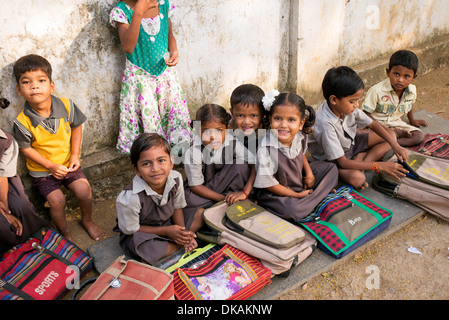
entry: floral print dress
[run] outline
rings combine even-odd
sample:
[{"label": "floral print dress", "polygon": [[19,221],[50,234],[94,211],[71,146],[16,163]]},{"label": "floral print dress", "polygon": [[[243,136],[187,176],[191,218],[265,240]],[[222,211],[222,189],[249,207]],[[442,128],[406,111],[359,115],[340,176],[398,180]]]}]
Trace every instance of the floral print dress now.
[{"label": "floral print dress", "polygon": [[[138,42],[132,54],[126,54],[126,62],[122,77],[122,84],[120,96],[120,126],[117,145],[117,149],[123,153],[129,153],[132,143],[139,134],[145,132],[154,132],[158,133],[168,140],[172,146],[190,144],[192,137],[190,114],[184,94],[175,67],[166,67],[164,55],[168,50],[168,21],[173,12],[168,0],[159,0],[159,15],[153,18],[142,19]],[[121,23],[130,24],[133,12],[129,6],[123,2],[119,2],[112,10],[110,14],[110,24],[117,28],[117,22]]]}]

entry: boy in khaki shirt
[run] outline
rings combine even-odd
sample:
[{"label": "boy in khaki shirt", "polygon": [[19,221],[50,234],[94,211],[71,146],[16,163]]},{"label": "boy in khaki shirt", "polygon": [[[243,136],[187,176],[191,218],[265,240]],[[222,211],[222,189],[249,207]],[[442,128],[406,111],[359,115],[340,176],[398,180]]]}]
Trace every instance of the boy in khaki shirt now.
[{"label": "boy in khaki shirt", "polygon": [[[411,146],[416,145],[422,142],[424,138],[424,133],[418,128],[422,126],[428,126],[424,120],[418,120],[414,119],[412,107],[416,100],[417,95],[416,87],[411,83],[417,76],[418,62],[418,58],[413,52],[406,50],[399,50],[391,56],[388,69],[386,70],[388,78],[373,86],[367,93],[362,109],[365,113],[386,127],[392,128],[396,131],[397,141],[401,146]],[[402,120],[403,115],[408,115],[409,124]]]}]

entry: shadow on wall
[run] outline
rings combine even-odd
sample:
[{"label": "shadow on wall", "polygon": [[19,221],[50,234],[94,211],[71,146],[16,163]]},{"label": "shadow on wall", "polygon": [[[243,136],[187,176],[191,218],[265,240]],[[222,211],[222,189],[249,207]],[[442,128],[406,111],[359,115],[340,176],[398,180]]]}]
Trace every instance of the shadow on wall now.
[{"label": "shadow on wall", "polygon": [[13,67],[14,63],[11,63],[6,66],[0,70],[0,96],[8,100],[10,103],[9,107],[0,111],[2,120],[0,127],[8,132],[12,132],[13,122],[15,118],[20,112],[23,106],[23,99],[19,98],[16,93],[16,83],[15,79],[13,75]]},{"label": "shadow on wall", "polygon": [[87,119],[84,125],[83,144],[83,157],[110,148],[115,148],[119,127],[119,103],[121,83],[121,75],[125,61],[116,30],[109,23],[109,13],[116,1],[112,4],[99,2],[93,2],[89,4],[79,5],[78,10],[87,10],[92,18],[90,22],[86,24],[68,48],[61,71],[64,81],[64,89],[60,92],[70,92],[74,95],[71,97],[78,106],[82,106]]}]

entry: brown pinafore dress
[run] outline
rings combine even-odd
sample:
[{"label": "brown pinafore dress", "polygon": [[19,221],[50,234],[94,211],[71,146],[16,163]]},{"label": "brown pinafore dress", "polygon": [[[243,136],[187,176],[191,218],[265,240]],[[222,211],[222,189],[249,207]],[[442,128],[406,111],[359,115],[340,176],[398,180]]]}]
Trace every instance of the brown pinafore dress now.
[{"label": "brown pinafore dress", "polygon": [[[272,193],[265,189],[257,189],[256,194],[258,205],[285,219],[296,222],[306,217],[324,197],[326,197],[336,186],[338,182],[338,170],[335,164],[323,161],[314,161],[309,164],[315,177],[315,184],[313,187],[313,192],[305,197],[300,199],[289,197],[279,196]],[[303,181],[303,153],[292,159],[287,158],[278,148],[268,147],[270,152],[278,152],[278,169],[274,176],[281,185],[288,187],[296,192],[300,192],[304,190]],[[303,150],[306,142],[304,138],[303,143]]]},{"label": "brown pinafore dress", "polygon": [[[173,240],[158,235],[142,232],[136,232],[130,236],[120,232],[120,237],[119,241],[120,245],[127,255],[135,258],[139,257],[150,264],[154,264],[164,256],[167,250],[168,242]],[[176,183],[174,187],[170,190],[167,203],[162,206],[157,205],[150,196],[147,196],[144,190],[138,193],[141,206],[141,212],[139,218],[140,225],[157,226],[168,226],[173,225],[172,217],[174,210],[174,198],[181,182],[179,178],[175,178]],[[192,222],[185,219],[185,226],[188,230]],[[123,190],[133,190],[133,184],[132,182]],[[120,231],[117,224],[113,231]]]},{"label": "brown pinafore dress", "polygon": [[[248,180],[250,172],[250,169],[247,161],[237,164],[233,155],[233,150],[235,150],[236,141],[234,141],[223,148],[219,163],[210,163],[206,159],[202,164],[202,171],[204,178],[204,185],[208,188],[218,193],[225,195],[229,193],[241,191]],[[200,196],[192,192],[188,184],[188,179],[184,183],[185,198],[187,205],[183,210],[185,219],[189,218],[192,219],[198,208],[208,208],[215,204],[215,202],[209,199]],[[204,152],[204,146],[201,146],[201,151]]]}]

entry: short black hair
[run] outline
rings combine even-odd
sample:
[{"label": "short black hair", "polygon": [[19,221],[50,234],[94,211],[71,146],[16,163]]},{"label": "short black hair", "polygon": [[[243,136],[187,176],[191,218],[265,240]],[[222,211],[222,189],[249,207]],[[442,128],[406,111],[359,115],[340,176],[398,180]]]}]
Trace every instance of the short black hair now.
[{"label": "short black hair", "polygon": [[231,95],[230,100],[231,112],[238,104],[244,107],[255,106],[258,108],[261,116],[261,123],[264,128],[268,126],[268,118],[269,112],[266,111],[263,104],[263,100],[265,93],[259,86],[252,84],[242,84],[234,89]]},{"label": "short black hair", "polygon": [[19,83],[20,78],[25,72],[32,71],[42,70],[48,77],[51,82],[52,78],[52,69],[51,65],[48,60],[41,56],[34,54],[29,54],[18,59],[15,63],[13,67],[13,72],[17,83]]},{"label": "short black hair", "polygon": [[329,98],[333,95],[339,98],[350,96],[354,94],[365,87],[363,81],[354,70],[349,67],[345,66],[340,66],[329,69],[325,75],[322,85],[323,96],[329,104]]},{"label": "short black hair", "polygon": [[167,154],[171,157],[171,148],[169,142],[165,138],[160,135],[156,133],[142,133],[136,138],[131,147],[130,152],[130,159],[133,166],[136,167],[141,153],[153,147],[162,147]]},{"label": "short black hair", "polygon": [[231,115],[227,112],[225,108],[219,105],[210,103],[211,104],[206,104],[199,108],[196,113],[195,118],[196,121],[205,122],[213,121],[217,121],[225,125],[226,126],[228,126],[231,119]]},{"label": "short black hair", "polygon": [[418,56],[417,58],[416,54],[411,51],[407,50],[399,50],[394,53],[390,58],[389,65],[388,67],[390,71],[394,66],[402,66],[414,71],[415,75],[417,74],[419,63]]},{"label": "short black hair", "polygon": [[250,106],[254,105],[259,107],[263,111],[264,109],[262,100],[265,95],[264,91],[256,85],[250,84],[242,84],[234,89],[231,95],[230,99],[230,103],[231,109],[239,104],[243,106]]}]

